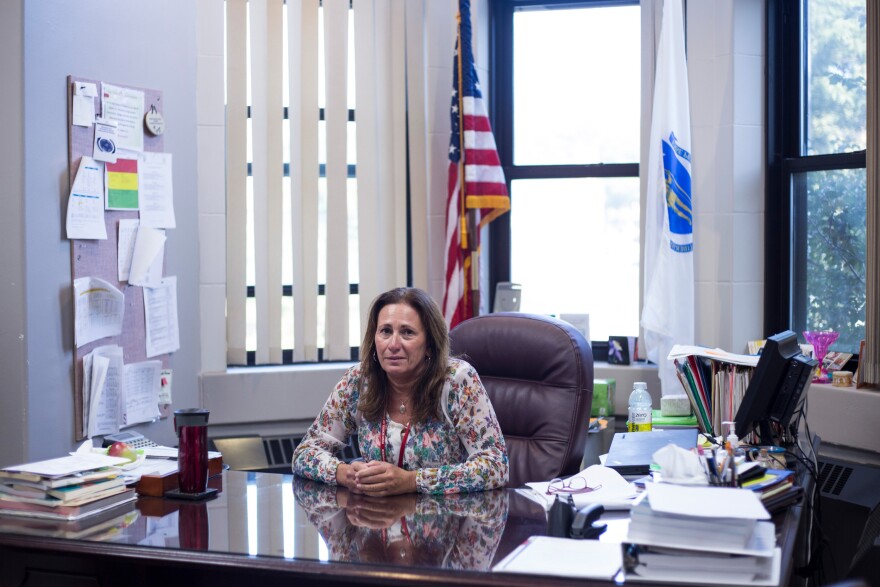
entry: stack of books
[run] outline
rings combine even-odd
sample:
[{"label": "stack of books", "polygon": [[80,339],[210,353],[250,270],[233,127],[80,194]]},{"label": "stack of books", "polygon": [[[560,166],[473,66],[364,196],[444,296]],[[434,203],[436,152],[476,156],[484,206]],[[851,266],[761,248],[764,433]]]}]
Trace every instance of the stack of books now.
[{"label": "stack of books", "polygon": [[766,469],[761,476],[742,482],[742,487],[754,491],[758,496],[769,513],[774,514],[785,509],[789,506],[800,501],[803,491],[802,487],[794,483],[794,471],[785,469]]},{"label": "stack of books", "polygon": [[118,468],[112,466],[129,462],[125,459],[95,455],[83,456],[72,456],[0,469],[0,514],[57,520],[72,521],[88,517],[136,500],[135,490],[127,488]]},{"label": "stack of books", "polygon": [[134,501],[127,501],[100,512],[75,520],[63,520],[16,516],[6,516],[0,515],[0,533],[7,533],[71,539],[87,539],[93,541],[113,541],[124,536],[125,529],[136,523],[142,513],[137,509]]},{"label": "stack of books", "polygon": [[775,527],[769,520],[770,516],[754,492],[738,488],[700,487],[655,483],[649,484],[633,506],[627,535],[623,545],[625,581],[679,582],[711,584],[733,584],[778,585],[780,573],[781,551],[775,544]]}]

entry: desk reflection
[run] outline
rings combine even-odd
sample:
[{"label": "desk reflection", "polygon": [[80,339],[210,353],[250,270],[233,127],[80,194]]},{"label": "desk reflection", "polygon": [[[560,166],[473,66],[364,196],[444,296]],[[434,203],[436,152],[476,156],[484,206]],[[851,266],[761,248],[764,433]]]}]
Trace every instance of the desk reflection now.
[{"label": "desk reflection", "polygon": [[452,569],[490,570],[507,521],[509,496],[505,490],[443,495],[413,494],[381,498],[373,498],[352,493],[344,488],[327,485],[296,477],[293,484],[295,499],[327,544],[330,560],[336,561],[417,566]]}]

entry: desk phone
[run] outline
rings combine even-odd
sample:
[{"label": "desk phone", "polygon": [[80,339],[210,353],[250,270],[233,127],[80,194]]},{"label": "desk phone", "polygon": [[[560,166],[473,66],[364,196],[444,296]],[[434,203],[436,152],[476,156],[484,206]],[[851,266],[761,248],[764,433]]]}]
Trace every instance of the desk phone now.
[{"label": "desk phone", "polygon": [[158,444],[148,439],[139,433],[131,431],[123,431],[115,434],[108,435],[103,438],[102,446],[106,448],[117,442],[124,442],[131,446],[132,448],[137,449],[160,446]]}]

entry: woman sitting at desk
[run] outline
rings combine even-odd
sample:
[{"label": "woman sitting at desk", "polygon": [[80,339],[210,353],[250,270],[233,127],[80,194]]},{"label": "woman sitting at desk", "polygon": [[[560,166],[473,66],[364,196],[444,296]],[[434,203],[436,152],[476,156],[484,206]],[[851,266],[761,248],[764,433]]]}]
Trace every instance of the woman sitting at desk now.
[{"label": "woman sitting at desk", "polygon": [[[361,348],[361,362],[347,370],[293,455],[293,472],[304,477],[346,487],[353,492],[379,496],[416,492],[447,493],[492,489],[504,486],[508,479],[508,461],[503,437],[487,394],[474,368],[463,360],[449,358],[448,329],[436,303],[424,291],[414,288],[398,288],[377,296],[370,310],[368,324]],[[354,432],[358,435],[359,448],[365,460],[346,464],[334,456]]]}]

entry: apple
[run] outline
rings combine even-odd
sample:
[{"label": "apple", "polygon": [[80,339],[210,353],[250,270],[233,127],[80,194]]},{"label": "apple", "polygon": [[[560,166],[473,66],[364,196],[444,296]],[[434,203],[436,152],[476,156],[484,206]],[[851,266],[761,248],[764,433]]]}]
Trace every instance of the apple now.
[{"label": "apple", "polygon": [[108,448],[107,454],[110,456],[126,458],[131,462],[137,461],[137,455],[135,451],[131,446],[124,442],[116,442]]}]

